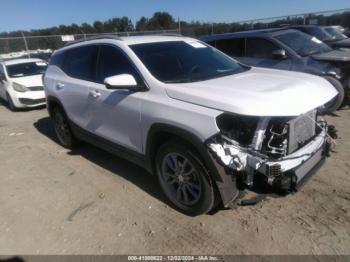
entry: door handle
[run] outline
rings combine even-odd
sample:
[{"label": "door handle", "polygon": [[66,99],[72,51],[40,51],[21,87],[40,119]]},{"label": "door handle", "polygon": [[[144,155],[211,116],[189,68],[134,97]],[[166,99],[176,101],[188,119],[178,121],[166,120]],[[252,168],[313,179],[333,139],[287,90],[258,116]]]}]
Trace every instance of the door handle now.
[{"label": "door handle", "polygon": [[65,85],[62,83],[57,83],[56,88],[56,90],[60,90],[64,88]]},{"label": "door handle", "polygon": [[99,91],[95,90],[90,90],[90,94],[93,98],[97,98],[101,96],[101,93]]}]

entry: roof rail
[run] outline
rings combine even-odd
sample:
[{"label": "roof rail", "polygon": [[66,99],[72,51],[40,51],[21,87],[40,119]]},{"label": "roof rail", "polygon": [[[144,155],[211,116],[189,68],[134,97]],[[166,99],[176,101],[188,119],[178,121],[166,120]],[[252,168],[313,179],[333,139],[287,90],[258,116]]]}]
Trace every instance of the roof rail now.
[{"label": "roof rail", "polygon": [[[69,46],[74,44],[83,42],[91,40],[102,39],[109,39],[122,40],[121,36],[120,35],[108,34],[100,34],[102,35],[98,35],[85,38],[69,42],[64,45],[65,46]],[[132,34],[132,35],[125,33],[125,36],[122,31],[121,33],[118,34],[122,34],[123,37],[136,36],[179,36],[183,36],[179,33],[169,33],[165,32],[149,33],[140,32],[140,34]]]},{"label": "roof rail", "polygon": [[119,36],[115,35],[107,34],[103,35],[101,35],[93,36],[77,40],[66,43],[64,46],[69,46],[74,44],[91,40],[104,39],[109,39],[122,40]]},{"label": "roof rail", "polygon": [[[149,35],[153,36],[152,35],[158,36],[156,35],[163,36],[184,36],[182,34],[178,33],[157,33],[155,34],[149,34]],[[146,37],[147,35],[148,34],[145,35]]]}]

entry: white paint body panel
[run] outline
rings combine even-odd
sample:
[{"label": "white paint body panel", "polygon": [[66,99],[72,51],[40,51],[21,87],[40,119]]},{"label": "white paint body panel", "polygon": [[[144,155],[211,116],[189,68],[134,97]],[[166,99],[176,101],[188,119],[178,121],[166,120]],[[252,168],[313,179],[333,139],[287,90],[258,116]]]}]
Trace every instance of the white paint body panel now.
[{"label": "white paint body panel", "polygon": [[170,84],[166,85],[166,92],[172,98],[224,111],[243,115],[260,116],[296,116],[307,112],[323,105],[328,102],[337,95],[337,92],[330,83],[323,78],[307,74],[276,70],[252,68],[252,69],[242,73],[210,80],[206,81],[184,84]]}]

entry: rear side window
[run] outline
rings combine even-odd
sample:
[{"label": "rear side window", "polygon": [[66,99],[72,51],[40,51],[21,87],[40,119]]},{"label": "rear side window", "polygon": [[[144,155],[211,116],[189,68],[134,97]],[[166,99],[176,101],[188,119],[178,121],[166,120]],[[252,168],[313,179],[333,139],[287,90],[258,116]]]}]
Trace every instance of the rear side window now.
[{"label": "rear side window", "polygon": [[103,83],[104,79],[111,76],[122,74],[132,74],[139,83],[138,75],[135,70],[131,63],[124,54],[124,53],[115,47],[106,45],[100,46],[99,59],[97,73],[97,82]]},{"label": "rear side window", "polygon": [[4,67],[1,63],[0,65],[0,82],[1,84],[2,80],[6,80],[5,81],[7,80],[5,74]]},{"label": "rear side window", "polygon": [[74,78],[90,81],[95,81],[96,77],[96,66],[97,50],[98,50],[97,46],[84,46],[68,50],[65,52],[64,57],[63,71],[68,75]]},{"label": "rear side window", "polygon": [[3,65],[1,63],[0,65],[0,75],[4,75],[5,74]]},{"label": "rear side window", "polygon": [[223,39],[221,40],[217,40],[215,44],[216,46],[215,45],[216,48],[230,56],[236,57],[240,57],[244,56],[245,42],[245,40],[243,39]]},{"label": "rear side window", "polygon": [[247,38],[246,41],[246,56],[249,57],[260,58],[273,59],[273,52],[279,49],[281,49],[280,48],[271,42],[265,39],[257,38]]},{"label": "rear side window", "polygon": [[55,53],[51,56],[50,61],[50,65],[54,65],[61,68],[63,63],[64,57],[64,52],[58,52],[60,53]]}]

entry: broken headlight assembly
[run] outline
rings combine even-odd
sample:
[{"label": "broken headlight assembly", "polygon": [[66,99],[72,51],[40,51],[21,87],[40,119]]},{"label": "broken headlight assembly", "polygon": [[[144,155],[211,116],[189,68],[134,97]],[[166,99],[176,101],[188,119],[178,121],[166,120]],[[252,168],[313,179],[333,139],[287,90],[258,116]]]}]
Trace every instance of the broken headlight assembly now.
[{"label": "broken headlight assembly", "polygon": [[258,117],[244,116],[235,115],[227,114],[222,114],[216,118],[216,122],[218,127],[223,135],[232,140],[238,143],[243,146],[248,146],[251,142],[254,136],[257,126],[259,119]]},{"label": "broken headlight assembly", "polygon": [[260,119],[257,117],[243,116],[225,113],[217,117],[216,121],[217,125],[221,132],[211,138],[207,142],[208,146],[214,154],[215,157],[225,166],[233,170],[240,171],[246,170],[247,162],[247,157],[250,151],[255,151],[250,149],[252,143],[255,139],[256,133]]},{"label": "broken headlight assembly", "polygon": [[[259,117],[243,116],[225,113],[217,117],[217,125],[220,130],[218,134],[214,136],[207,141],[207,145],[217,161],[231,172],[238,172],[244,176],[244,183],[252,186],[255,174],[263,174],[270,185],[275,184],[280,184],[282,188],[293,188],[296,183],[301,176],[293,175],[294,170],[322,149],[327,142],[327,124],[323,121],[317,122],[316,109],[296,117]],[[274,183],[279,180],[281,183]]]}]

